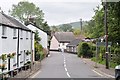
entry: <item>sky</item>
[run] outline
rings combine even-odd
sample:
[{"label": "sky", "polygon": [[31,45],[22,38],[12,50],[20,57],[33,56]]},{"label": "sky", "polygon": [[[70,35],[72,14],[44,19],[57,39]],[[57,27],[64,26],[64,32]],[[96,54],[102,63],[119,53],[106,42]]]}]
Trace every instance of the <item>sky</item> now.
[{"label": "sky", "polygon": [[63,24],[73,22],[79,21],[81,19],[84,21],[92,19],[92,18],[94,15],[94,10],[96,7],[97,6],[101,4],[101,0],[0,0],[0,5],[1,9],[5,12],[4,13],[8,14],[8,10],[10,10],[11,9],[13,4],[18,4],[18,2],[23,1],[27,1],[32,2],[43,11],[45,15],[44,16],[45,21],[47,21],[50,26],[55,25]]}]

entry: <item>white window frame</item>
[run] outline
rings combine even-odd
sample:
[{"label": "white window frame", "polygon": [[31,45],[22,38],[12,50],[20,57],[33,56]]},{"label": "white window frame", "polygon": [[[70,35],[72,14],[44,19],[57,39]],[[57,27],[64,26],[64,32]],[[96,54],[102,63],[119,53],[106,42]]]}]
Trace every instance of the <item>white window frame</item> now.
[{"label": "white window frame", "polygon": [[21,28],[21,32],[20,35],[22,39],[23,36],[23,30]]},{"label": "white window frame", "polygon": [[16,37],[17,36],[16,32],[17,33],[16,29],[14,27],[13,32],[13,36]]},{"label": "white window frame", "polygon": [[6,26],[2,26],[2,36],[6,36],[7,34],[7,27]]}]

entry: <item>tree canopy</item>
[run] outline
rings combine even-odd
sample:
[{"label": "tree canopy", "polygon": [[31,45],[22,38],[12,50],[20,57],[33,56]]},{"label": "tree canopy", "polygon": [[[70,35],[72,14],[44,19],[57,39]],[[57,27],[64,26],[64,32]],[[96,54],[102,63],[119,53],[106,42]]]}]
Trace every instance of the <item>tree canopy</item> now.
[{"label": "tree canopy", "polygon": [[73,31],[72,26],[68,24],[63,24],[59,29],[62,31],[66,32],[66,31],[70,32]]},{"label": "tree canopy", "polygon": [[9,10],[10,15],[11,15],[16,18],[18,19],[23,23],[27,25],[30,24],[32,24],[37,27],[48,33],[50,32],[50,30],[49,26],[46,21],[44,21],[43,17],[44,19],[44,14],[42,10],[33,3],[32,3],[25,1],[21,1],[23,2],[19,2],[17,5],[13,5],[11,10]]},{"label": "tree canopy", "polygon": [[[118,42],[120,45],[120,35],[119,37],[120,33],[120,16],[119,18],[120,14],[120,9],[119,11],[120,7],[120,2],[114,2],[110,3],[112,2],[107,2],[107,17],[108,31],[108,38],[110,42],[111,40],[113,44],[116,44]],[[95,10],[95,14],[92,19],[92,20],[89,21],[87,26],[84,28],[84,32],[90,37],[94,38],[98,38],[105,35],[104,19],[104,7],[100,8],[98,6]]]}]

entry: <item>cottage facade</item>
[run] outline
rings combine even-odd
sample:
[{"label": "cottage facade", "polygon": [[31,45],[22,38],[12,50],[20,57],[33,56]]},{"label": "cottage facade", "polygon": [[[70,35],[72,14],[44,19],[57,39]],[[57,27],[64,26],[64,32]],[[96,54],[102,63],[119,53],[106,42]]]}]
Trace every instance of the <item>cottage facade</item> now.
[{"label": "cottage facade", "polygon": [[[18,21],[15,19],[0,12],[0,67],[3,67],[3,69],[0,69],[0,73],[14,72],[13,71],[13,70],[18,69],[23,67],[25,63],[32,60],[33,62],[33,56],[31,55],[34,54],[34,33],[32,32],[22,24]],[[28,53],[28,51],[32,53],[32,54],[26,54],[27,51]]]},{"label": "cottage facade", "polygon": [[56,32],[53,36],[51,40],[50,50],[66,50],[66,45],[70,43],[70,41],[74,40],[75,38],[73,33],[71,32]]},{"label": "cottage facade", "polygon": [[81,41],[80,39],[76,39],[72,41],[66,46],[67,48],[67,52],[73,53],[77,53],[78,51],[78,46]]}]

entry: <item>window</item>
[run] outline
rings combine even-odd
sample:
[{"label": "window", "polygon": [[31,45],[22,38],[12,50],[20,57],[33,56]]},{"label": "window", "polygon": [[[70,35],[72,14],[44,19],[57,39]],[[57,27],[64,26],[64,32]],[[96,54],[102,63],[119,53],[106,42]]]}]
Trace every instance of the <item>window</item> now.
[{"label": "window", "polygon": [[61,44],[64,46],[64,43]]},{"label": "window", "polygon": [[16,37],[16,29],[13,29],[13,36]]},{"label": "window", "polygon": [[6,36],[7,28],[8,27],[2,26],[2,35],[5,36]]},{"label": "window", "polygon": [[24,39],[22,38],[23,36],[23,31],[21,29],[20,38],[20,39]]}]

